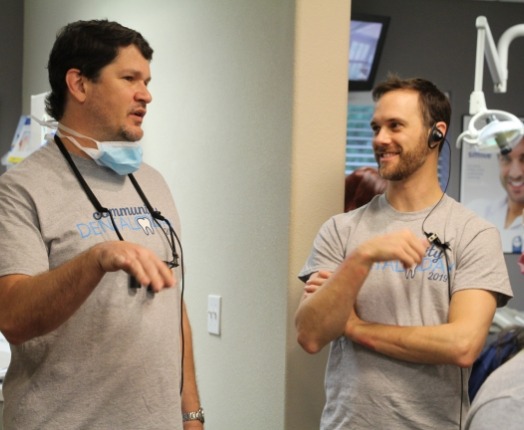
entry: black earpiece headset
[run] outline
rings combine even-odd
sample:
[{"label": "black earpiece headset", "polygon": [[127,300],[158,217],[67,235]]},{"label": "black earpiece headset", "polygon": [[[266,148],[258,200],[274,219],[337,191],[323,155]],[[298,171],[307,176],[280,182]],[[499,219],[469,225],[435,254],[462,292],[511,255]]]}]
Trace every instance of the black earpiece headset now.
[{"label": "black earpiece headset", "polygon": [[[436,233],[428,232],[425,231],[424,226],[426,220],[433,211],[439,204],[445,193],[445,189],[440,199],[423,221],[422,229],[429,242],[433,244],[439,248],[443,252],[450,248],[448,243],[441,241]],[[434,123],[430,131],[428,138],[428,147],[432,149],[436,148],[445,138],[444,134],[437,128],[436,123]],[[449,177],[448,180],[449,183]],[[447,183],[446,186],[447,189]],[[451,290],[450,293],[451,296]]]},{"label": "black earpiece headset", "polygon": [[436,127],[436,124],[434,124],[431,129],[431,131],[428,140],[428,145],[430,149],[433,149],[437,147],[444,138],[444,136],[442,132]]}]

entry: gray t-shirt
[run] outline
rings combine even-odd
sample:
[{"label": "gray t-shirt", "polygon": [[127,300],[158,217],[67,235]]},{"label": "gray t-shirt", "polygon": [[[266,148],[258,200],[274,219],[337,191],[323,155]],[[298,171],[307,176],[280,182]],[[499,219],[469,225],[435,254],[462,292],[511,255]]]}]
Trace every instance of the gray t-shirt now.
[{"label": "gray t-shirt", "polygon": [[[133,291],[128,287],[129,277],[122,271],[106,274],[101,282],[75,314],[53,332],[12,347],[12,360],[3,386],[5,430],[78,429],[182,429],[180,395],[180,296],[179,287],[153,294],[142,288]],[[54,143],[49,143],[0,178],[0,276],[11,274],[35,275],[56,267],[101,241],[118,240],[109,218],[97,213]],[[155,224],[129,179],[97,165],[90,159],[74,157],[74,161],[101,204],[112,211],[117,226],[126,241],[138,243],[152,250],[163,260],[171,260],[170,247],[160,227]],[[143,164],[135,176],[153,208],[161,211],[179,233],[178,216],[167,185],[157,171]]]},{"label": "gray t-shirt", "polygon": [[482,385],[472,404],[466,420],[465,430],[491,430],[495,429],[506,430],[522,430],[524,423],[524,351],[522,351],[493,372]]},{"label": "gray t-shirt", "polygon": [[[361,243],[373,237],[407,228],[418,236],[423,237],[422,226],[426,232],[436,233],[442,242],[449,242],[447,260],[437,247],[430,245],[421,264],[413,269],[405,270],[399,261],[375,263],[357,298],[356,305],[359,316],[366,321],[403,326],[438,325],[447,322],[450,297],[456,291],[467,289],[485,289],[499,293],[499,305],[503,305],[512,294],[498,232],[493,226],[446,195],[435,208],[416,212],[398,212],[388,204],[385,195],[376,197],[367,205],[350,212],[334,216],[323,225],[314,242],[313,251],[299,275],[302,279],[319,270],[334,271],[344,259]],[[320,427],[327,430],[356,429],[451,429],[456,430],[469,405],[467,390],[470,369],[462,370],[456,366],[415,364],[394,359],[365,348],[342,337],[332,342],[326,373],[326,402]],[[450,282],[448,286],[448,269],[450,274]]]}]

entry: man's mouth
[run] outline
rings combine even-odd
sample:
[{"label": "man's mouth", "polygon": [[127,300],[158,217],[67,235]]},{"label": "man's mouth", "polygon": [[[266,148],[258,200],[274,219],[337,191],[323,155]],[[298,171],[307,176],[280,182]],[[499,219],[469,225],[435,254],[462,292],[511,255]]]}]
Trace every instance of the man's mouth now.
[{"label": "man's mouth", "polygon": [[399,156],[400,152],[396,151],[378,151],[377,150],[376,155],[378,161],[387,161],[392,159],[396,157],[397,156]]},{"label": "man's mouth", "polygon": [[146,114],[146,110],[144,109],[137,109],[139,110],[132,111],[130,115],[133,117],[137,118],[140,122],[142,121]]},{"label": "man's mouth", "polygon": [[391,158],[397,155],[398,155],[398,153],[390,152],[384,152],[384,153],[379,154],[380,158]]},{"label": "man's mouth", "polygon": [[523,179],[517,180],[508,179],[507,181],[507,185],[513,189],[519,189],[523,187],[524,187],[524,181]]}]

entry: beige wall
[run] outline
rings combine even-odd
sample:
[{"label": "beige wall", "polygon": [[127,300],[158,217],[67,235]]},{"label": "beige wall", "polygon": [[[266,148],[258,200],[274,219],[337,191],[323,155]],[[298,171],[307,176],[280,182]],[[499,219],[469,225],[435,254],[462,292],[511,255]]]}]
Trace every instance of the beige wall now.
[{"label": "beige wall", "polygon": [[[48,90],[45,63],[57,29],[72,20],[109,17],[142,32],[155,49],[151,87],[154,99],[146,119],[145,158],[165,175],[181,213],[186,277],[186,298],[193,327],[201,396],[211,430],[249,429],[254,430],[305,430],[318,428],[318,417],[322,404],[322,378],[325,356],[310,357],[299,349],[294,338],[293,317],[301,291],[296,275],[307,255],[317,229],[328,216],[342,209],[347,83],[346,78],[350,0],[152,0],[146,4],[136,0],[45,0],[25,0],[24,85],[24,106],[27,113],[30,95]],[[206,310],[208,294],[222,295],[222,334],[219,338],[206,333]]]},{"label": "beige wall", "polygon": [[349,44],[349,28],[350,2],[338,2],[338,7],[328,8],[324,2],[310,2],[305,0],[297,3],[295,39],[295,68],[291,208],[289,246],[290,250],[288,304],[287,308],[288,322],[287,357],[286,424],[285,428],[289,430],[318,429],[318,420],[324,400],[323,389],[323,377],[327,350],[317,356],[307,356],[296,343],[294,325],[294,313],[302,292],[301,284],[296,277],[310,251],[313,238],[321,224],[335,213],[342,212],[345,156],[347,89],[347,55]]}]

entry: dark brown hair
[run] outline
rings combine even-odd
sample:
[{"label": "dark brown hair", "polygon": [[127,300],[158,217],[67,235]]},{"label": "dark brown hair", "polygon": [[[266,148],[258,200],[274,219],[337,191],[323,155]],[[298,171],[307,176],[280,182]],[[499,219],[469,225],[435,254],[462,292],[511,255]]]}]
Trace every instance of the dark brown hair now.
[{"label": "dark brown hair", "polygon": [[[375,86],[372,92],[373,100],[377,101],[385,94],[391,91],[398,90],[412,90],[418,92],[419,96],[419,103],[424,124],[428,129],[438,122],[441,121],[445,122],[448,131],[451,117],[451,106],[448,97],[431,82],[421,78],[416,78],[402,79],[396,75],[390,74],[386,81],[380,83]],[[444,138],[440,145],[439,150],[443,147]]]},{"label": "dark brown hair", "polygon": [[81,74],[94,82],[98,79],[101,69],[111,63],[118,55],[119,49],[132,45],[136,46],[146,60],[151,61],[153,50],[139,32],[123,26],[116,22],[105,20],[93,20],[89,21],[78,21],[68,24],[59,31],[49,57],[48,70],[51,92],[46,99],[46,112],[58,121],[62,118],[65,110],[67,90],[65,79],[67,71],[73,68],[80,70]]}]

